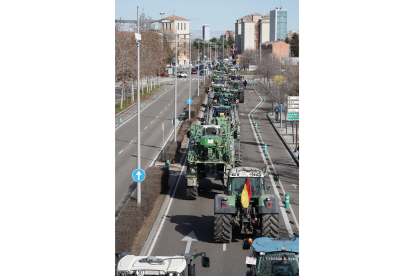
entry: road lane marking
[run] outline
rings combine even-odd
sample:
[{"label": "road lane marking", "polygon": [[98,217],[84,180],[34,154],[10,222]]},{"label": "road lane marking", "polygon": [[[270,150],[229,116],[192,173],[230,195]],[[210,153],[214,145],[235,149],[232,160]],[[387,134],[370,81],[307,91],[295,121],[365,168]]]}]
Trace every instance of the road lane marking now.
[{"label": "road lane marking", "polygon": [[148,127],[146,126],[144,129],[146,129]]},{"label": "road lane marking", "polygon": [[117,154],[119,154],[124,150],[122,150]]},{"label": "road lane marking", "polygon": [[226,251],[226,243],[223,243],[223,251]]},{"label": "road lane marking", "polygon": [[132,139],[131,142],[129,143],[130,145],[133,141]]},{"label": "road lane marking", "polygon": [[163,111],[159,112],[162,113],[162,112]]},{"label": "road lane marking", "polygon": [[[277,192],[276,186],[273,179],[270,174],[268,175],[275,193],[279,200],[280,208],[282,215],[284,221],[290,238],[294,238],[293,231],[289,222],[286,211],[283,205],[282,204],[282,200],[280,196]],[[264,103],[265,102],[261,101],[252,109],[248,116],[251,128],[254,135],[261,155],[264,163],[267,163],[261,147],[257,136],[253,126],[252,112],[254,112],[258,107],[260,105]]]},{"label": "road lane marking", "polygon": [[153,122],[152,120],[151,123]]},{"label": "road lane marking", "polygon": [[158,116],[155,117],[158,118]]}]

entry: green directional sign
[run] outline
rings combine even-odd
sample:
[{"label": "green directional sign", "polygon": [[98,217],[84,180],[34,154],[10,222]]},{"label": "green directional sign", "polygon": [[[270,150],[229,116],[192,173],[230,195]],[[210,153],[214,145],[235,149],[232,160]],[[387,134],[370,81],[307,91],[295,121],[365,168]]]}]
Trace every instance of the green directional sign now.
[{"label": "green directional sign", "polygon": [[288,116],[299,116],[299,113],[288,113]]},{"label": "green directional sign", "polygon": [[287,120],[290,121],[299,120],[299,116],[294,117],[292,116],[288,116]]}]

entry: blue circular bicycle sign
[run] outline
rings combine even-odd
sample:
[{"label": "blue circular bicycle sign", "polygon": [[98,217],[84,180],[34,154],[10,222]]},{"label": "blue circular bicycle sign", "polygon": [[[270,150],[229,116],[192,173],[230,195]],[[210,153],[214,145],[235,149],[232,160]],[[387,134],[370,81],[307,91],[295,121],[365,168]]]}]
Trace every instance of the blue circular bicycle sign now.
[{"label": "blue circular bicycle sign", "polygon": [[187,103],[190,104],[192,104],[192,99],[187,99]]}]

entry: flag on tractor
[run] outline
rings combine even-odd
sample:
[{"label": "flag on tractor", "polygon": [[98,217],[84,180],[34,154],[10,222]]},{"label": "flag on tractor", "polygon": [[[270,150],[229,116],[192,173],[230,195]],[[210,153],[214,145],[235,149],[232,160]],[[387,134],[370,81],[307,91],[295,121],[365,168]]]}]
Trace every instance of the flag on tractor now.
[{"label": "flag on tractor", "polygon": [[251,196],[251,188],[248,176],[243,190],[241,194],[241,203],[244,208],[246,208],[248,207]]}]

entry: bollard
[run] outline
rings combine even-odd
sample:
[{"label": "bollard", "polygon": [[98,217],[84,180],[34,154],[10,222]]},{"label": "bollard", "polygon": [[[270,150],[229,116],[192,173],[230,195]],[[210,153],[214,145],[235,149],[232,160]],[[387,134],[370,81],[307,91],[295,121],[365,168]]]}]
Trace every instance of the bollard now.
[{"label": "bollard", "polygon": [[286,194],[285,197],[285,208],[289,208],[289,194]]},{"label": "bollard", "polygon": [[263,101],[265,101],[265,96],[263,96]]},{"label": "bollard", "polygon": [[174,82],[172,82],[172,85],[174,85]]},{"label": "bollard", "polygon": [[154,92],[154,101],[156,98],[156,96]]},{"label": "bollard", "polygon": [[122,117],[120,117],[119,125],[120,124],[121,126],[122,122]]},{"label": "bollard", "polygon": [[166,87],[164,85],[164,93],[166,91]]},{"label": "bollard", "polygon": [[143,103],[141,103],[141,111],[143,108]]},{"label": "bollard", "polygon": [[257,130],[257,123],[255,123],[255,130]]},{"label": "bollard", "polygon": [[169,168],[169,160],[166,160],[164,167],[165,168]]},{"label": "bollard", "polygon": [[267,154],[267,144],[264,144],[264,154]]}]

